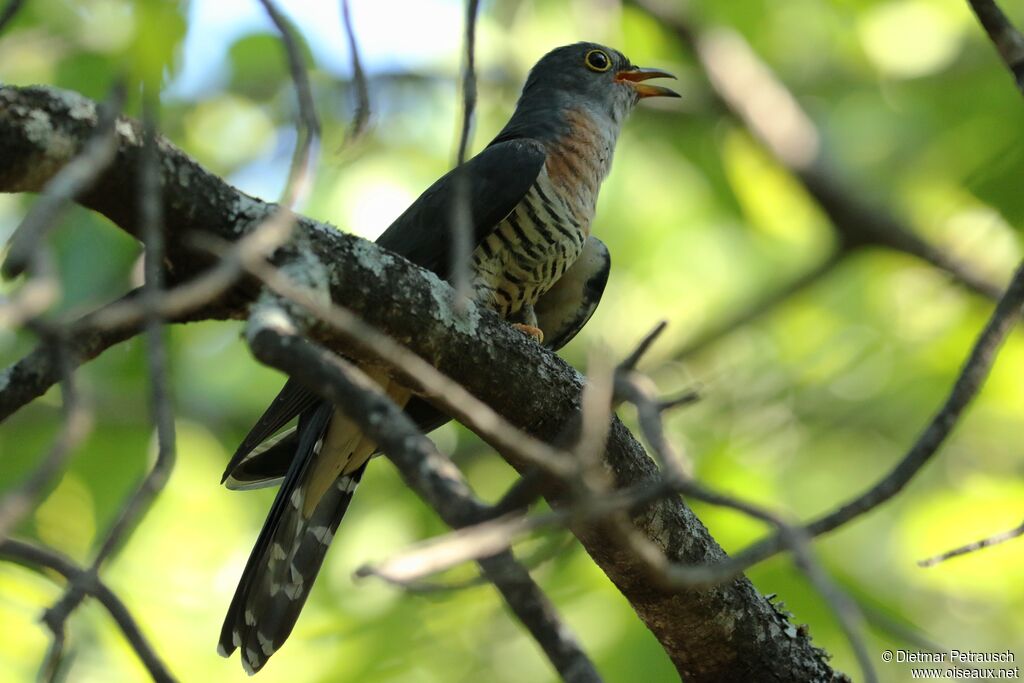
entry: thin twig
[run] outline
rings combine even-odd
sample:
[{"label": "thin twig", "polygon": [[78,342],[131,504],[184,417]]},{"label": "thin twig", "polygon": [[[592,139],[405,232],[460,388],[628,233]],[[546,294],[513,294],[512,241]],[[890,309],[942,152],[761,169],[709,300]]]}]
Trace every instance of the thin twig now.
[{"label": "thin twig", "polygon": [[153,680],[159,683],[170,683],[175,680],[145,636],[127,608],[117,595],[89,570],[81,568],[69,559],[54,551],[12,539],[0,541],[0,557],[31,567],[44,567],[61,575],[71,584],[77,585],[86,593],[94,597],[100,602],[115,621],[128,642],[146,668]]},{"label": "thin twig", "polygon": [[[792,550],[797,565],[809,579],[835,614],[856,656],[867,681],[878,681],[865,643],[863,616],[858,607],[831,579],[816,560],[810,547],[810,538],[803,529],[785,520],[781,515],[735,497],[712,491],[692,479],[690,465],[666,437],[658,398],[651,382],[645,382],[632,371],[624,371],[616,377],[616,394],[636,405],[641,429],[665,470],[665,475],[677,491],[686,496],[739,511],[755,519],[767,522],[776,527],[787,548]],[[642,558],[649,558],[661,552],[651,542],[636,531],[633,526],[619,524],[620,534],[632,537],[628,545],[633,548],[647,546],[638,555]],[[666,569],[657,580],[676,589],[689,587],[685,581],[679,583],[670,581],[672,564],[659,561],[654,567]]]},{"label": "thin twig", "polygon": [[736,330],[744,327],[764,317],[799,293],[815,285],[834,270],[852,252],[848,249],[840,248],[832,253],[825,260],[778,288],[761,295],[748,305],[699,332],[673,353],[677,360],[691,357],[710,347]]},{"label": "thin twig", "polygon": [[524,512],[537,500],[541,497],[544,484],[548,475],[542,470],[533,466],[513,483],[491,508],[495,517],[514,512]]},{"label": "thin twig", "polygon": [[821,154],[820,133],[795,96],[754,51],[738,32],[722,28],[698,31],[671,4],[648,0],[630,0],[672,31],[680,43],[693,54],[707,76],[711,91],[718,105],[740,122],[800,182],[829,218],[839,240],[841,250],[874,245],[910,254],[945,272],[967,289],[994,300],[999,297],[1002,287],[975,271],[972,267],[925,240],[886,207],[872,203],[847,183],[826,163]]},{"label": "thin twig", "polygon": [[55,441],[39,464],[21,484],[11,489],[0,501],[0,539],[5,538],[24,516],[31,510],[41,493],[63,469],[68,458],[78,444],[85,438],[92,426],[92,411],[79,393],[74,379],[73,366],[69,358],[65,342],[55,335],[47,343],[54,357],[53,363],[58,367],[61,375],[62,419],[60,431]]},{"label": "thin twig", "polygon": [[270,19],[277,29],[286,53],[290,74],[295,85],[298,103],[297,140],[281,202],[284,206],[292,206],[304,197],[311,183],[312,176],[311,161],[313,147],[320,136],[320,125],[317,116],[310,83],[303,56],[292,28],[288,21],[276,6],[272,0],[259,0]]},{"label": "thin twig", "polygon": [[[902,490],[931,459],[958,423],[961,416],[980,390],[991,369],[1001,345],[1021,316],[1021,308],[1024,303],[1024,264],[1021,264],[982,332],[977,339],[944,403],[909,450],[892,470],[872,487],[831,512],[808,524],[805,528],[813,538],[834,530],[884,503]],[[778,535],[756,543],[727,562],[729,573],[738,573],[778,552],[782,545]]]},{"label": "thin twig", "polygon": [[464,65],[462,77],[462,114],[459,143],[457,154],[457,164],[460,165],[466,161],[467,157],[476,105],[477,93],[475,65],[475,51],[476,29],[479,5],[478,0],[467,0],[464,51]]},{"label": "thin twig", "polygon": [[[470,524],[487,514],[487,507],[477,499],[451,460],[439,452],[434,444],[422,434],[408,416],[358,367],[302,338],[282,307],[264,303],[250,319],[248,338],[253,352],[261,361],[284,371],[339,407],[374,440],[395,464],[404,480],[453,528]],[[481,558],[480,566],[485,576],[495,584],[519,619],[542,648],[553,665],[566,681],[600,681],[596,670],[571,633],[529,575],[508,552],[499,549]]]},{"label": "thin twig", "polygon": [[13,295],[9,297],[0,296],[0,328],[14,329],[37,320],[61,298],[63,290],[52,255],[43,249],[37,249],[31,254],[26,270],[27,276],[25,280]]},{"label": "thin twig", "polygon": [[9,0],[1,13],[0,11],[0,34],[4,31],[9,23],[14,19],[18,12],[24,4],[26,0]]},{"label": "thin twig", "polygon": [[355,113],[347,132],[340,152],[360,139],[367,130],[371,113],[371,105],[367,79],[362,64],[361,57],[351,17],[349,0],[341,0],[341,10],[344,29],[348,44],[350,57],[352,61],[352,84],[355,89],[356,97],[356,104]]},{"label": "thin twig", "polygon": [[[105,537],[88,570],[89,576],[96,578],[104,562],[123,544],[168,480],[175,460],[174,428],[168,393],[161,320],[155,312],[149,314],[146,319],[147,345],[147,362],[151,376],[151,400],[157,434],[157,457],[153,467],[120,512],[116,521]],[[141,221],[145,246],[144,260],[145,282],[141,297],[159,296],[163,281],[163,227],[159,161],[156,138],[154,103],[147,99],[144,103],[144,147],[140,159],[139,182]],[[55,634],[62,632],[64,623],[81,602],[86,593],[79,581],[71,581],[63,596],[46,612],[45,618]],[[61,654],[61,640],[58,636],[48,658],[54,671]]]},{"label": "thin twig", "polygon": [[495,411],[413,352],[366,323],[351,311],[341,306],[325,303],[310,289],[297,285],[275,268],[265,262],[254,260],[246,262],[246,268],[276,294],[297,304],[343,337],[351,345],[371,355],[407,376],[418,391],[441,407],[452,417],[467,426],[500,452],[510,453],[559,478],[571,476],[578,470],[575,460],[570,454],[523,433]]},{"label": "thin twig", "polygon": [[1004,63],[1014,77],[1018,89],[1024,94],[1024,36],[1013,25],[993,0],[967,0],[979,21],[990,37]]},{"label": "thin twig", "polygon": [[[422,595],[462,591],[478,587],[490,583],[485,576],[479,574],[462,580],[440,581],[431,581],[417,580],[406,582],[387,581],[391,584],[411,594]],[[553,538],[532,552],[525,553],[517,559],[527,570],[531,571],[561,555],[576,542],[575,538],[570,536],[559,538]]]},{"label": "thin twig", "polygon": [[457,171],[454,177],[454,200],[452,204],[451,226],[450,281],[455,291],[455,304],[461,308],[469,297],[471,284],[470,261],[472,252],[473,218],[471,211],[471,180],[462,168],[467,158],[474,117],[477,96],[475,66],[475,40],[478,9],[478,0],[467,0],[462,80],[462,109],[459,142],[456,158]]},{"label": "thin twig", "polygon": [[953,558],[973,553],[988,547],[994,546],[1024,535],[1024,522],[1017,527],[945,552],[929,558],[918,561],[919,567],[931,567]]},{"label": "thin twig", "polygon": [[608,433],[613,413],[614,368],[608,360],[610,356],[606,350],[596,350],[589,355],[587,378],[580,399],[580,420],[579,437],[573,450],[581,468],[581,476],[569,483],[576,488],[576,495],[585,495],[589,492],[603,492],[613,488],[613,482],[603,465]]},{"label": "thin twig", "polygon": [[[295,223],[294,214],[285,207],[279,207],[219,255],[216,264],[201,274],[171,289],[151,293],[144,302],[141,297],[125,297],[84,316],[78,321],[67,323],[79,331],[116,329],[135,326],[151,314],[168,321],[179,320],[215,300],[237,284],[246,271],[243,265],[246,261],[264,258],[286,243],[291,237]],[[206,238],[200,233],[189,240],[201,246],[207,243]]]},{"label": "thin twig", "polygon": [[[30,352],[0,373],[3,387],[0,391],[0,422],[26,404],[43,394],[62,377],[62,372],[47,344],[41,342]],[[69,361],[73,367],[93,358],[106,349],[113,345],[138,334],[141,329],[140,325],[94,329],[88,323],[91,316],[86,315],[81,327],[66,328],[65,341]],[[125,298],[132,298],[136,293],[129,293]]]},{"label": "thin twig", "polygon": [[[161,317],[154,310],[146,317],[147,364],[150,375],[151,389],[150,403],[157,434],[157,457],[154,465],[105,539],[94,561],[94,567],[98,568],[103,561],[112,554],[145,512],[167,482],[175,461],[175,441],[173,419],[167,383],[166,355]],[[163,285],[163,222],[159,188],[159,170],[153,118],[154,114],[151,110],[145,126],[147,139],[140,171],[140,204],[145,244],[145,283],[142,294],[143,299],[160,298]]]},{"label": "thin twig", "polygon": [[530,516],[510,514],[496,519],[490,519],[413,545],[380,562],[360,567],[356,576],[373,576],[398,585],[404,585],[447,570],[465,562],[477,560],[508,548],[520,539],[542,530],[564,528],[579,520],[596,521],[625,512],[640,510],[654,501],[672,494],[675,490],[665,482],[652,482],[632,488],[618,489],[599,497],[589,497],[549,512]]},{"label": "thin twig", "polygon": [[674,397],[668,398],[661,398],[658,402],[658,410],[663,413],[681,407],[688,406],[702,399],[701,389],[697,388],[691,388]]},{"label": "thin twig", "polygon": [[615,379],[615,390],[616,398],[630,402],[636,407],[641,431],[647,439],[652,450],[658,456],[666,478],[674,482],[692,478],[693,467],[678,450],[673,447],[665,435],[662,417],[662,402],[658,399],[653,383],[650,379],[635,372],[619,372]]},{"label": "thin twig", "polygon": [[621,373],[627,371],[634,370],[642,357],[665,330],[667,326],[667,321],[660,321],[638,344],[634,351],[627,356],[617,367],[616,372]]}]

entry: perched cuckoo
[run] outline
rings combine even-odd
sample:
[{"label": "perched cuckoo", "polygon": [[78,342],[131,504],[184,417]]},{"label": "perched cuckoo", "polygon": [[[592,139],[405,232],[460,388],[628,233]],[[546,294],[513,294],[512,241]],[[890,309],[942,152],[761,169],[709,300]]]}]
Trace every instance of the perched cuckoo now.
[{"label": "perched cuckoo", "polygon": [[[451,278],[453,239],[451,226],[458,208],[467,209],[473,247],[468,270],[474,301],[489,307],[544,345],[556,350],[569,341],[591,317],[605,288],[611,260],[605,245],[590,234],[600,185],[609,170],[615,145],[624,120],[640,98],[678,95],[670,89],[645,83],[648,79],[671,76],[663,71],[636,67],[620,52],[592,43],[579,43],[552,50],[532,68],[511,119],[482,152],[435,182],[379,237],[378,244],[447,279]],[[218,650],[225,657],[240,647],[243,666],[250,674],[260,669],[290,634],[341,519],[376,447],[340,410],[290,379],[235,452],[223,476],[229,488],[246,489],[282,483],[240,580],[224,621]],[[378,371],[373,376],[425,431],[436,427],[447,418]],[[295,427],[282,431],[296,417]]]}]

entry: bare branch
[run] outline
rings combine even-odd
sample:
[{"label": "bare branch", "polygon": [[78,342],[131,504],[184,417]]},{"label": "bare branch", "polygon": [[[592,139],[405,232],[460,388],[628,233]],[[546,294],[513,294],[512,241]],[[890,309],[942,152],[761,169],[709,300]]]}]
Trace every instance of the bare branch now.
[{"label": "bare branch", "polygon": [[[372,438],[395,464],[406,483],[434,508],[447,524],[457,527],[473,523],[487,514],[487,508],[475,498],[458,470],[384,393],[381,388],[354,365],[315,346],[299,336],[283,309],[264,303],[250,319],[248,335],[251,348],[259,359],[286,372],[340,408]],[[565,681],[600,681],[600,677],[572,634],[557,615],[548,600],[510,553],[499,551],[479,561],[483,573],[500,591],[513,611],[542,648]]]},{"label": "bare branch", "polygon": [[[162,337],[163,331],[162,322],[155,310],[146,315],[147,363],[151,377],[151,407],[156,425],[158,448],[156,462],[122,510],[97,552],[87,573],[80,576],[98,577],[101,566],[127,538],[168,480],[175,461],[175,434],[167,387],[166,354]],[[144,302],[153,297],[159,297],[163,284],[163,248],[162,208],[159,198],[160,170],[158,164],[153,102],[147,99],[145,103],[144,147],[139,170],[139,192],[142,196],[140,202],[145,243],[145,282],[141,296]],[[43,668],[54,674],[62,653],[64,623],[88,592],[77,579],[71,581],[61,599],[46,612],[46,621],[56,636]]]},{"label": "bare branch", "polygon": [[[473,249],[472,238],[473,227],[470,208],[469,183],[462,170],[455,174],[454,196],[451,219],[452,242],[450,270],[450,280],[455,291],[456,301],[459,308],[469,299],[471,291],[470,263]],[[467,0],[462,83],[462,113],[459,142],[456,158],[456,168],[461,167],[466,161],[473,124],[476,102],[475,47],[476,26],[478,11],[478,0]]]},{"label": "bare branch", "polygon": [[153,680],[159,683],[171,683],[175,680],[144,635],[125,605],[104,583],[89,570],[82,569],[69,559],[54,551],[12,539],[0,541],[0,557],[31,567],[43,567],[54,571],[98,600],[116,622],[130,645],[146,668]]},{"label": "bare branch", "polygon": [[[1001,345],[1021,316],[1021,308],[1024,303],[1024,263],[1017,270],[1009,287],[996,306],[994,312],[972,348],[946,400],[919,437],[893,470],[868,490],[806,526],[807,532],[814,537],[830,532],[886,502],[903,489],[929,461],[958,423],[962,414],[980,390],[991,369]],[[738,572],[780,551],[782,544],[780,537],[776,535],[755,544],[735,557],[729,569]]]},{"label": "bare branch", "polygon": [[9,0],[1,13],[0,11],[0,33],[2,33],[9,23],[14,19],[18,12],[24,4],[26,0]]},{"label": "bare branch", "polygon": [[287,20],[272,0],[259,0],[272,22],[278,30],[286,53],[290,73],[296,89],[299,113],[298,122],[298,138],[281,203],[287,206],[291,206],[305,195],[311,180],[310,164],[312,148],[320,136],[320,124],[316,114],[312,91],[302,53],[292,29]]},{"label": "bare branch", "polygon": [[341,0],[341,10],[344,29],[348,43],[350,57],[352,61],[352,83],[356,91],[356,105],[355,114],[347,132],[342,148],[354,143],[364,134],[368,126],[371,113],[371,105],[367,80],[363,67],[350,13],[349,0]]},{"label": "bare branch", "polygon": [[92,424],[91,410],[79,394],[74,379],[73,370],[64,341],[59,339],[52,339],[45,343],[55,358],[51,361],[61,375],[62,407],[62,421],[60,431],[53,445],[28,477],[19,485],[12,488],[0,501],[0,539],[6,538],[10,532],[32,508],[43,491],[63,469],[68,457],[89,432]]},{"label": "bare branch", "polygon": [[815,285],[834,270],[852,251],[841,248],[832,253],[827,259],[783,285],[764,294],[760,294],[749,304],[706,329],[700,331],[673,354],[678,359],[691,357],[710,347],[733,332],[764,317],[801,292]]},{"label": "bare branch", "polygon": [[973,553],[988,547],[994,546],[1024,535],[1024,521],[1018,527],[945,552],[933,557],[918,561],[919,567],[931,567],[953,558]]},{"label": "bare branch", "polygon": [[967,0],[979,21],[988,34],[1004,63],[1014,77],[1018,89],[1024,94],[1024,36],[1013,25],[993,0]]},{"label": "bare branch", "polygon": [[712,92],[719,105],[745,126],[805,188],[828,216],[836,232],[842,250],[874,245],[910,254],[947,273],[957,282],[971,291],[994,300],[999,298],[1002,287],[979,274],[968,264],[962,262],[921,238],[913,229],[884,206],[873,204],[839,178],[836,172],[827,166],[820,154],[820,133],[794,96],[737,32],[725,29],[698,31],[676,10],[654,0],[631,0],[673,31],[680,43],[692,52],[707,75]]}]

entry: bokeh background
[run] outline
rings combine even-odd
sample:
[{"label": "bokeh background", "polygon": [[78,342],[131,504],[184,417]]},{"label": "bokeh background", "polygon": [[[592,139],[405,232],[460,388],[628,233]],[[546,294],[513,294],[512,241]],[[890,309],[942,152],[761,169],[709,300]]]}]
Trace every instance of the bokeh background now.
[{"label": "bokeh background", "polygon": [[[705,400],[670,417],[669,429],[709,485],[805,518],[823,512],[876,480],[898,459],[942,400],[993,305],[915,258],[879,249],[859,250],[763,317],[693,354],[682,353],[703,331],[828,258],[836,246],[835,230],[797,182],[716,105],[699,67],[669,30],[641,10],[610,0],[484,2],[479,24],[479,107],[473,149],[479,150],[506,120],[530,64],[555,45],[589,38],[619,47],[637,63],[676,72],[683,100],[644,103],[626,127],[600,201],[595,231],[611,248],[615,264],[604,300],[590,325],[562,354],[582,371],[594,348],[622,355],[659,319],[671,325],[643,365],[666,392],[702,384]],[[823,155],[854,192],[889,207],[930,240],[996,282],[1005,282],[1020,256],[1024,221],[1022,100],[962,0],[697,0],[678,3],[694,26],[737,29],[796,95],[820,130]],[[826,570],[865,608],[871,653],[928,642],[961,649],[1024,651],[1024,541],[1013,542],[926,571],[915,560],[1018,525],[1024,510],[1024,333],[1012,334],[982,394],[935,461],[894,502],[815,544]],[[171,140],[246,191],[271,200],[281,193],[294,139],[295,96],[275,33],[255,0],[198,0],[188,3],[32,0],[0,39],[0,82],[53,84],[103,99],[117,76],[163,68],[161,128]],[[214,649],[222,617],[273,492],[230,493],[217,485],[228,455],[283,381],[251,359],[233,322],[177,326],[169,331],[179,460],[169,485],[105,575],[181,680],[243,680],[240,663],[218,658]],[[370,468],[293,636],[260,675],[263,681],[545,681],[554,674],[488,587],[421,596],[350,578],[354,568],[445,529],[382,459]],[[281,1],[303,36],[324,133],[314,188],[302,212],[372,238],[453,161],[463,7],[453,0],[352,0],[352,12],[370,82],[373,127],[359,142],[341,149],[353,110],[350,65],[337,1]],[[154,455],[142,345],[138,340],[113,348],[78,374],[95,414],[95,428],[19,532],[85,562]],[[535,573],[610,681],[673,680],[674,668],[628,606],[570,536],[552,533],[520,547],[538,563]],[[73,209],[49,241],[64,287],[60,310],[99,305],[137,281],[139,246],[100,217]],[[31,681],[49,640],[37,617],[61,592],[46,576],[0,563],[0,678]],[[70,619],[68,681],[135,681],[146,674],[102,608],[89,602]],[[749,572],[759,590],[777,595],[844,672],[860,675],[834,618],[788,559],[780,556]],[[59,420],[59,392],[53,390],[0,426],[0,491],[27,473],[54,436]],[[514,477],[502,460],[461,428],[446,426],[433,435],[485,497],[497,497]],[[738,514],[698,505],[698,513],[727,550],[739,550],[766,530]],[[32,347],[30,334],[0,328],[0,361],[7,365]],[[10,234],[34,198],[0,197],[0,238]],[[878,663],[883,681],[907,680],[906,667]],[[1022,7],[1006,1],[1006,9],[1023,24]]]}]

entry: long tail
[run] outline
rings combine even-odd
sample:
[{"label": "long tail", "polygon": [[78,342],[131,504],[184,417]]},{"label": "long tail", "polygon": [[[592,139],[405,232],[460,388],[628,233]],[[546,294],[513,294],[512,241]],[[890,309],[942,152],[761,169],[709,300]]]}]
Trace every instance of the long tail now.
[{"label": "long tail", "polygon": [[[246,565],[224,621],[217,652],[226,657],[240,647],[243,667],[250,675],[260,670],[271,656],[285,641],[295,624],[335,533],[375,447],[352,422],[326,402],[319,402],[301,412],[296,430],[297,446],[293,459]],[[390,392],[395,399],[404,401],[409,393],[392,386]]]}]

